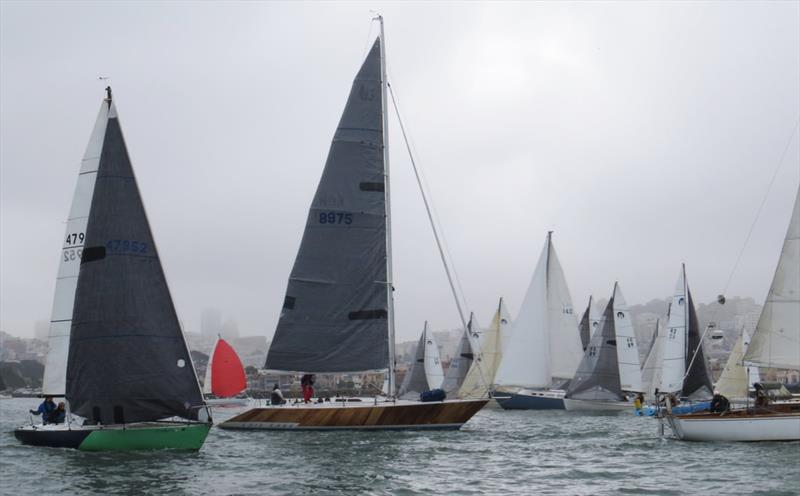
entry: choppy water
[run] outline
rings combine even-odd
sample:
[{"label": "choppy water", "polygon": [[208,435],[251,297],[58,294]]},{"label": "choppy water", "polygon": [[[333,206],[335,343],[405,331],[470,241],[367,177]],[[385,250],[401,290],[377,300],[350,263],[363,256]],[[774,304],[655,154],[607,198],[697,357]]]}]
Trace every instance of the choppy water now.
[{"label": "choppy water", "polygon": [[170,452],[88,453],[65,449],[36,448],[19,445],[11,430],[28,419],[27,410],[39,403],[34,399],[0,400],[0,491],[4,494],[168,494],[172,495],[227,494],[470,494],[795,494],[800,493],[800,443],[706,444],[661,440],[656,437],[656,420],[627,414],[587,415],[558,411],[522,412],[483,410],[459,432],[246,432],[212,429],[203,449],[197,453]]}]

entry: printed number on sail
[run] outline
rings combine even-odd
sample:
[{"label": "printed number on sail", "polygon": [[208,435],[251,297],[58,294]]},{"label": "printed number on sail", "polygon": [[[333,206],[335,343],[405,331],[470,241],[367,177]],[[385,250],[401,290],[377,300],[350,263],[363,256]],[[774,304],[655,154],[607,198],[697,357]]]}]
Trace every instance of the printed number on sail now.
[{"label": "printed number on sail", "polygon": [[130,240],[110,240],[106,245],[107,251],[112,252],[125,253],[123,252],[138,253],[147,253],[147,243]]},{"label": "printed number on sail", "polygon": [[344,224],[348,225],[352,223],[353,218],[352,213],[336,212],[321,212],[319,215],[319,224]]}]

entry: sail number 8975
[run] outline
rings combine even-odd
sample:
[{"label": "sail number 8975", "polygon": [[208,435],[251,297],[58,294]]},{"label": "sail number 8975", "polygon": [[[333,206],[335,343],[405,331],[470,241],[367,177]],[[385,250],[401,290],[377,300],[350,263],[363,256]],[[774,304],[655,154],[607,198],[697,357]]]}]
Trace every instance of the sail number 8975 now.
[{"label": "sail number 8975", "polygon": [[344,224],[348,225],[352,223],[353,219],[353,213],[335,212],[320,212],[318,220],[320,224]]}]

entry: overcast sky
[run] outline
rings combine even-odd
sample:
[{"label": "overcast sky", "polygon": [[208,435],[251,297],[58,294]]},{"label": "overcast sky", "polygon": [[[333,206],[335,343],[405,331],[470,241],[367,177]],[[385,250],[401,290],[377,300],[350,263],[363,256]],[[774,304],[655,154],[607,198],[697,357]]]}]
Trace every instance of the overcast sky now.
[{"label": "overcast sky", "polygon": [[[0,329],[31,336],[35,320],[49,320],[61,241],[80,162],[104,92],[97,76],[110,76],[123,130],[175,302],[187,330],[198,332],[202,308],[215,307],[238,322],[242,333],[272,336],[309,206],[353,78],[376,31],[370,8],[386,16],[388,67],[468,303],[484,326],[502,295],[516,316],[548,229],[552,231],[575,305],[581,311],[590,293],[606,299],[618,279],[629,304],[670,296],[683,261],[697,302],[711,301],[723,289],[783,151],[787,154],[727,293],[763,300],[771,280],[800,178],[800,137],[790,138],[800,116],[800,2],[373,3],[186,2],[24,3],[0,2]],[[455,327],[459,322],[394,116],[391,134],[396,303],[399,340],[416,339],[426,318],[434,328]]]}]

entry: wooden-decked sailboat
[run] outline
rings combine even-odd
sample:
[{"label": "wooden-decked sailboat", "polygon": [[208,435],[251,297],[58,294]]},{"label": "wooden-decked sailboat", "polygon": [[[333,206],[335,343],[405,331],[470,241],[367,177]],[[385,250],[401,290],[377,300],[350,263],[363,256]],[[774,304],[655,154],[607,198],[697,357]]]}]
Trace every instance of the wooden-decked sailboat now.
[{"label": "wooden-decked sailboat", "polygon": [[[778,368],[794,370],[800,369],[800,187],[796,195],[793,211],[775,273],[755,331],[743,359],[744,363],[751,366]],[[783,441],[800,440],[800,402],[778,404],[733,410],[721,413],[708,412],[680,415],[670,412],[661,421],[669,427],[678,439],[690,441]]]},{"label": "wooden-decked sailboat", "polygon": [[282,311],[265,365],[267,369],[284,373],[354,373],[370,371],[387,371],[389,398],[374,398],[368,401],[339,401],[311,404],[285,404],[251,409],[220,424],[220,428],[237,429],[392,429],[459,428],[487,403],[488,399],[433,402],[395,400],[395,360],[390,191],[386,65],[383,19],[379,16],[381,31],[357,74],[331,146],[327,161],[308,215],[305,231],[289,280]]},{"label": "wooden-decked sailboat", "polygon": [[493,395],[499,405],[505,409],[564,409],[564,386],[573,376],[582,358],[582,345],[577,321],[564,274],[552,242],[552,232],[548,232],[545,243],[518,315],[513,324],[510,338],[495,378]]},{"label": "wooden-decked sailboat", "polygon": [[170,294],[124,141],[115,105],[108,88],[83,160],[68,220],[55,291],[42,395],[64,397],[67,408],[64,422],[22,426],[15,430],[15,437],[25,444],[40,446],[77,448],[83,450],[200,449],[212,425]]}]

